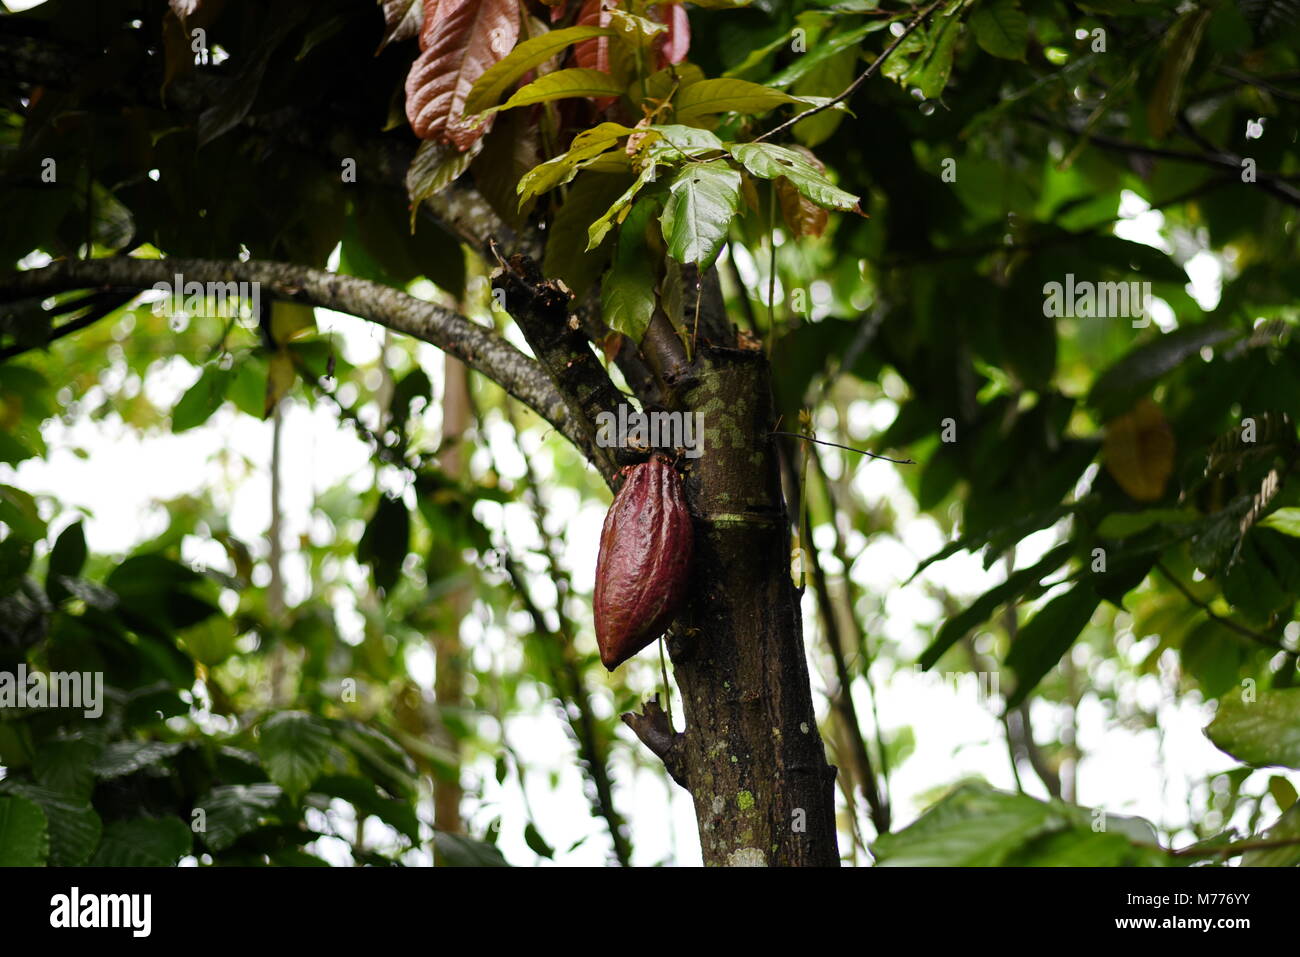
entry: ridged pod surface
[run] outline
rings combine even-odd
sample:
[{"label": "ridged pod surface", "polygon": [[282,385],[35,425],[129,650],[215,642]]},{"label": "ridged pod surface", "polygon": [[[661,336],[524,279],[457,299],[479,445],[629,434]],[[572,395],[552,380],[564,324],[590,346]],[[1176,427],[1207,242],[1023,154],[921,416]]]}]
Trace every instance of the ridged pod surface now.
[{"label": "ridged pod surface", "polygon": [[603,665],[611,671],[658,638],[674,617],[684,597],[694,540],[691,519],[685,503],[680,477],[667,459],[654,455],[648,462],[634,466],[610,507],[602,531],[595,578],[594,613],[597,638]]}]

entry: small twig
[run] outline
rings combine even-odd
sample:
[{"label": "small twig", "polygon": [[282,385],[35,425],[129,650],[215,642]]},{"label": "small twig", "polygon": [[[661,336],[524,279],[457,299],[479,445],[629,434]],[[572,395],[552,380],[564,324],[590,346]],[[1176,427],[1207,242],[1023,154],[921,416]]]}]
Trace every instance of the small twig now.
[{"label": "small twig", "polygon": [[65,309],[60,307],[59,312],[71,312],[86,306],[92,306],[89,311],[66,322],[49,333],[45,343],[36,345],[13,345],[0,350],[0,363],[37,348],[47,348],[51,343],[81,330],[104,318],[124,306],[137,295],[136,290],[111,289],[101,293],[95,293],[84,297],[71,304]]},{"label": "small twig", "polygon": [[914,30],[923,24],[935,10],[948,0],[935,0],[931,4],[922,10],[881,54],[842,93],[828,101],[801,113],[756,138],[753,142],[762,142],[810,117],[833,107],[847,99],[865,83]]},{"label": "small twig", "polygon": [[778,435],[801,439],[818,444],[834,447],[901,465],[917,464],[913,459],[898,459],[864,450],[859,449],[824,440],[817,439],[803,434],[774,430],[768,435]]},{"label": "small twig", "polygon": [[1266,636],[1217,613],[1205,602],[1199,598],[1171,572],[1163,562],[1157,561],[1155,566],[1174,586],[1185,598],[1204,612],[1207,616],[1233,631],[1258,643],[1275,650],[1288,651],[1284,646]]},{"label": "small twig", "polygon": [[644,704],[642,713],[627,712],[622,715],[621,719],[651,751],[661,759],[667,771],[674,781],[683,787],[687,788],[682,734],[675,732],[670,724],[656,694]]}]

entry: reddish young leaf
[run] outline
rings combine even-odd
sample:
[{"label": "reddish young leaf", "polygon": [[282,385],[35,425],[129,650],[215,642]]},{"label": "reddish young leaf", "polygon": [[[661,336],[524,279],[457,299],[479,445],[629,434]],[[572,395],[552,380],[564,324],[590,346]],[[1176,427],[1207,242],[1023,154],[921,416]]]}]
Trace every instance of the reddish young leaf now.
[{"label": "reddish young leaf", "polygon": [[659,68],[682,62],[688,54],[691,39],[689,21],[685,8],[679,4],[662,4],[654,7],[654,18],[666,24],[668,29],[663,37],[655,41]]},{"label": "reddish young leaf", "polygon": [[[600,37],[577,43],[573,49],[573,66],[578,68],[595,69],[609,73],[609,37]],[[609,12],[604,8],[603,0],[586,0],[576,20],[576,25],[608,27],[610,20]]]},{"label": "reddish young leaf", "polygon": [[463,116],[463,105],[474,82],[513,48],[519,33],[517,0],[425,0],[424,23],[420,36],[422,52],[411,68],[406,81],[406,113],[413,130],[421,139],[434,139],[451,144],[464,151],[484,135],[490,124],[474,125]]}]

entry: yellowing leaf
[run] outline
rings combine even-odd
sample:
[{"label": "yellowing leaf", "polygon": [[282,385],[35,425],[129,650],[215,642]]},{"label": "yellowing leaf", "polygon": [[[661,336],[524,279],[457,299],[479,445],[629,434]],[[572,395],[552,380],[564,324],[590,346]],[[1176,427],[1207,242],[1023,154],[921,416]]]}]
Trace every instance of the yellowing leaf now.
[{"label": "yellowing leaf", "polygon": [[1161,498],[1173,469],[1175,445],[1173,434],[1159,407],[1152,401],[1144,398],[1129,412],[1108,422],[1103,447],[1103,454],[1107,470],[1128,495],[1138,501],[1151,502]]},{"label": "yellowing leaf", "polygon": [[707,79],[693,84],[680,91],[675,102],[675,115],[680,122],[688,124],[710,114],[725,112],[762,113],[789,103],[799,102],[798,98],[767,86],[743,80],[730,78]]},{"label": "yellowing leaf", "polygon": [[296,374],[291,354],[287,350],[279,349],[270,358],[264,413],[264,417],[269,417],[294,383]]},{"label": "yellowing leaf", "polygon": [[519,181],[518,190],[521,205],[533,196],[546,192],[573,179],[579,171],[589,165],[603,153],[613,148],[622,136],[632,133],[632,129],[617,123],[607,122],[577,134],[566,152],[533,168]]},{"label": "yellowing leaf", "polygon": [[623,93],[623,85],[619,83],[609,74],[599,70],[575,68],[560,70],[543,76],[517,91],[506,103],[493,110],[504,110],[558,99],[574,97],[595,97],[618,96]]},{"label": "yellowing leaf", "polygon": [[316,330],[314,308],[297,303],[277,302],[271,306],[271,331],[272,339],[277,345],[287,343],[293,339]]},{"label": "yellowing leaf", "polygon": [[548,32],[520,43],[506,57],[483,73],[474,84],[466,98],[464,109],[467,114],[479,113],[497,104],[507,89],[531,70],[555,56],[570,45],[583,40],[612,35],[614,31],[609,28],[581,25]]}]

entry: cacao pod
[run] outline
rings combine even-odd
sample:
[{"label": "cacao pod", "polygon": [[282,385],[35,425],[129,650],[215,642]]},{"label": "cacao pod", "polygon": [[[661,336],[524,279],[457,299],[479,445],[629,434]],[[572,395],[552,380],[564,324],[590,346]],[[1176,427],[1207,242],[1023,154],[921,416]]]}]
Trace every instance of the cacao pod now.
[{"label": "cacao pod", "polygon": [[602,663],[611,671],[659,637],[674,617],[685,595],[689,565],[693,548],[693,527],[685,502],[680,478],[668,459],[656,455],[646,462],[633,467],[610,507],[602,530],[596,572],[594,600],[595,627]]}]

